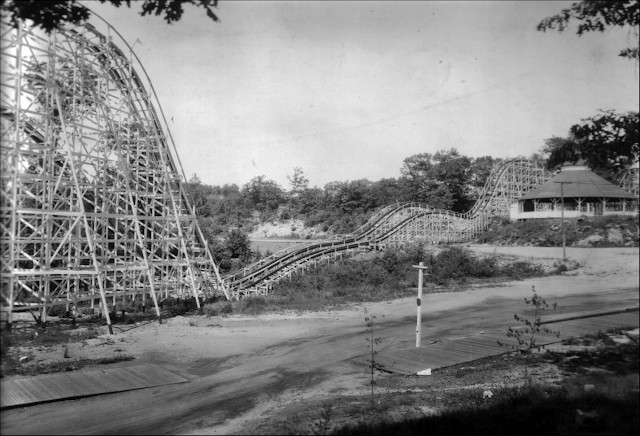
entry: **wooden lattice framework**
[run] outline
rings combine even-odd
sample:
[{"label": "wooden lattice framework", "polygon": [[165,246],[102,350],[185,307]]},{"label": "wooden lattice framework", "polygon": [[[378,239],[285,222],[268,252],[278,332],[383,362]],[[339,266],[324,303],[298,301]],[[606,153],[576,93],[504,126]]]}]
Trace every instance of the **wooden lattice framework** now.
[{"label": "wooden lattice framework", "polygon": [[108,304],[115,305],[116,299],[138,296],[152,300],[159,317],[158,300],[170,296],[194,296],[199,307],[199,297],[216,293],[229,296],[201,232],[185,189],[184,176],[164,117],[150,81],[131,48],[109,24],[100,20],[91,25],[63,27],[48,34],[22,24],[14,28],[3,19],[1,30],[1,182],[0,203],[1,225],[1,307],[10,324],[13,311],[38,309],[45,322],[48,307],[86,301],[101,303],[110,327]]},{"label": "wooden lattice framework", "polygon": [[516,202],[519,197],[543,183],[550,178],[550,173],[539,163],[523,158],[505,160],[493,168],[478,199],[471,209],[467,212],[460,214],[444,210],[436,210],[426,205],[413,206],[409,207],[417,216],[395,232],[389,235],[385,242],[395,245],[411,242],[422,241],[435,244],[463,242],[468,241],[478,236],[487,226],[494,217],[508,217],[510,212],[510,205]]},{"label": "wooden lattice framework", "polygon": [[640,170],[637,163],[636,166],[628,169],[622,177],[618,186],[637,197],[640,195]]}]

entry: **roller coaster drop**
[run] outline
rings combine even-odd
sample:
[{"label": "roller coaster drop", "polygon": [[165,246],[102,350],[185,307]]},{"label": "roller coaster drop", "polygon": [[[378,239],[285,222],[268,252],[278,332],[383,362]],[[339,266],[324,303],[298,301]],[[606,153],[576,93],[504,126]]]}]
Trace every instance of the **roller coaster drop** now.
[{"label": "roller coaster drop", "polygon": [[[494,168],[476,204],[466,213],[460,214],[415,203],[393,204],[381,210],[359,229],[345,238],[307,244],[281,251],[222,278],[206,244],[184,186],[185,177],[153,87],[133,50],[107,22],[98,21],[102,31],[91,25],[64,27],[48,35],[23,25],[16,29],[2,22],[2,83],[1,142],[2,188],[0,193],[1,235],[1,306],[9,324],[14,311],[40,310],[44,322],[49,307],[87,302],[100,304],[103,309],[121,299],[140,297],[151,300],[159,317],[159,298],[194,295],[199,306],[199,297],[217,294],[232,298],[253,292],[267,292],[274,282],[321,261],[334,259],[344,254],[418,241],[433,243],[468,241],[479,234],[494,216],[509,215],[509,207],[518,197],[548,179],[549,174],[538,164],[522,159],[509,160]],[[110,326],[108,310],[103,310]]]},{"label": "roller coaster drop", "polygon": [[[1,137],[0,159],[2,167],[0,200],[1,306],[10,327],[13,312],[21,310],[40,310],[42,321],[46,321],[47,309],[53,306],[97,302],[105,309],[109,298],[114,308],[117,297],[151,299],[160,318],[159,299],[170,295],[200,295],[217,291],[230,298],[200,230],[180,176],[182,172],[168,128],[150,81],[132,50],[107,22],[97,21],[103,32],[88,24],[58,29],[49,35],[24,25],[14,28],[2,19]],[[109,311],[103,310],[110,328]]]}]

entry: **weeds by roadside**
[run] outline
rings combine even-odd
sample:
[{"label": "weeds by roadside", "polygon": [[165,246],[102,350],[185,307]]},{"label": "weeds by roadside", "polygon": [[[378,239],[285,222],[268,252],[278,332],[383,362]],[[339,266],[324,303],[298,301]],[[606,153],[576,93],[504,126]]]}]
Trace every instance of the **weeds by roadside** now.
[{"label": "weeds by roadside", "polygon": [[502,347],[508,347],[517,350],[525,356],[525,372],[524,376],[526,384],[530,385],[532,381],[529,375],[529,363],[531,352],[535,349],[540,350],[538,339],[541,333],[552,334],[559,338],[560,333],[542,325],[541,317],[541,313],[545,310],[550,308],[557,309],[557,302],[550,306],[545,299],[536,293],[534,285],[532,287],[533,295],[531,299],[524,298],[525,304],[533,308],[533,314],[531,319],[522,315],[514,314],[514,319],[522,324],[522,326],[516,327],[508,327],[506,337],[516,339],[517,345],[508,344],[497,340],[498,345]]},{"label": "weeds by roadside", "polygon": [[28,346],[36,347],[41,346],[47,347],[72,342],[80,342],[98,337],[101,334],[99,330],[90,325],[83,329],[75,330],[66,329],[60,325],[53,325],[44,330],[38,329],[28,330],[16,330],[9,332],[3,329],[2,332],[2,356],[9,347]]},{"label": "weeds by roadside", "polygon": [[310,424],[310,428],[313,434],[318,435],[325,435],[329,434],[332,426],[332,417],[334,413],[334,408],[331,402],[325,402],[321,407],[319,413],[318,419],[314,421]]},{"label": "weeds by roadside", "polygon": [[377,352],[377,346],[382,343],[382,338],[378,337],[374,337],[374,320],[378,316],[368,313],[367,309],[365,309],[365,320],[369,337],[364,338],[368,342],[368,347],[370,351],[370,358],[367,360],[369,364],[368,367],[370,371],[371,404],[371,410],[373,414],[375,411],[375,402],[374,387],[375,383],[374,374],[376,369],[379,369],[380,365],[375,359]]},{"label": "weeds by roadside", "polygon": [[514,314],[514,319],[524,325],[520,327],[509,327],[507,331],[506,336],[510,338],[514,338],[518,344],[517,346],[497,341],[498,345],[502,347],[509,347],[513,349],[517,349],[525,354],[529,354],[534,349],[540,350],[540,346],[537,341],[540,333],[552,334],[559,338],[560,333],[542,325],[541,314],[544,310],[551,308],[556,309],[558,304],[549,305],[541,296],[536,293],[534,285],[532,288],[533,295],[531,299],[524,298],[525,304],[533,308],[533,315],[531,320],[522,315]]},{"label": "weeds by roadside", "polygon": [[[121,352],[109,357],[94,359],[83,358],[70,360],[63,359],[45,364],[41,362],[32,362],[29,360],[19,361],[21,359],[9,354],[3,362],[3,367],[2,376],[17,375],[30,376],[60,372],[79,370],[87,366],[111,364],[120,362],[133,360],[133,357]],[[68,350],[64,352],[68,355]]]}]

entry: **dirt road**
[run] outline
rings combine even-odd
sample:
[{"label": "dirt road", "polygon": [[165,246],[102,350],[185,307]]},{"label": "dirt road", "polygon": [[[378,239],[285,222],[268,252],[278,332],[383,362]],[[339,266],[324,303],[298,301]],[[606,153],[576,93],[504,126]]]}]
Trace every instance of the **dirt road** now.
[{"label": "dirt road", "polygon": [[[383,338],[383,344],[410,345],[415,341],[415,298],[356,306],[344,310],[300,315],[288,314],[225,318],[179,317],[168,320],[163,324],[151,323],[111,337],[105,336],[69,348],[70,355],[93,358],[112,354],[117,347],[137,359],[120,365],[159,364],[191,380],[185,383],[0,411],[2,434],[225,434],[242,431],[244,424],[265,414],[272,414],[285,404],[340,394],[364,392],[368,389],[365,359],[367,351],[365,313],[376,314],[376,335]],[[506,326],[511,322],[513,313],[523,310],[522,298],[530,296],[532,286],[549,301],[557,302],[565,313],[614,307],[638,305],[638,248],[613,248],[609,249],[568,249],[569,257],[583,263],[583,267],[566,275],[505,283],[492,287],[476,287],[463,292],[429,294],[423,300],[423,336],[426,340],[458,337],[483,328]],[[560,249],[472,246],[479,252],[504,252],[515,255],[557,257]],[[58,350],[48,350],[52,359],[61,357]]]}]

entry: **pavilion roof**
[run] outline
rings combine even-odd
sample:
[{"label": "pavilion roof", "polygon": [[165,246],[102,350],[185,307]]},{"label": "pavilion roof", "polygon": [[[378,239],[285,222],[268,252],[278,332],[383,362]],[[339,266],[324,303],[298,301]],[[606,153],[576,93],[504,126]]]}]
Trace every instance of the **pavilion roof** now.
[{"label": "pavilion roof", "polygon": [[522,196],[519,200],[549,198],[561,198],[561,185],[563,185],[563,194],[565,198],[622,198],[637,199],[636,196],[624,190],[589,170],[586,166],[578,165],[574,166],[564,166],[559,173],[541,185]]}]

